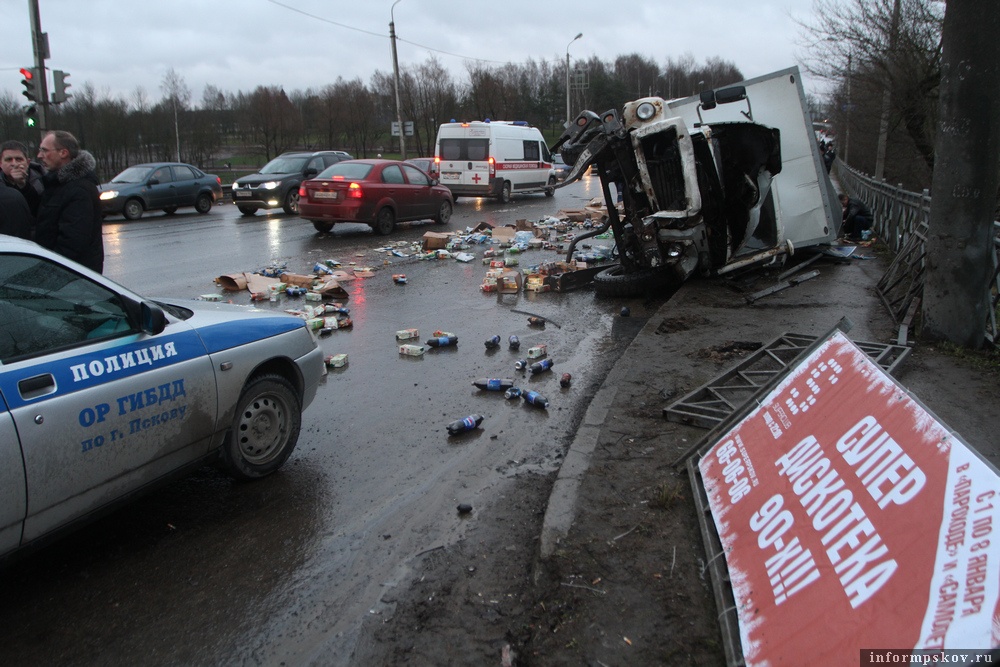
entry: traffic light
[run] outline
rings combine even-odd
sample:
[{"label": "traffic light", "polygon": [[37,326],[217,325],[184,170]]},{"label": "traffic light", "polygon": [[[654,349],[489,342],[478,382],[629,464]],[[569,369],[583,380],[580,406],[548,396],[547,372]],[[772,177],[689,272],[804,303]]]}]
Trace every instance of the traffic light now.
[{"label": "traffic light", "polygon": [[20,68],[20,72],[24,78],[21,80],[24,87],[23,95],[31,102],[39,101],[40,95],[40,81],[39,70],[36,68]]},{"label": "traffic light", "polygon": [[38,126],[37,110],[34,104],[23,106],[22,110],[22,114],[25,127],[32,129]]},{"label": "traffic light", "polygon": [[71,85],[66,80],[69,76],[69,74],[63,71],[57,70],[53,70],[54,80],[54,90],[52,94],[52,103],[57,104],[64,102],[71,96],[66,91]]}]

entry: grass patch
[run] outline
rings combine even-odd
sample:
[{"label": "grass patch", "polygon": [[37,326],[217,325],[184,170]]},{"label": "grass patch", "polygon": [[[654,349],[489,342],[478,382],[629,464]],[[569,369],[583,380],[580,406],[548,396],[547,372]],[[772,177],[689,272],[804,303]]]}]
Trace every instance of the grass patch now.
[{"label": "grass patch", "polygon": [[1000,350],[993,348],[974,350],[948,342],[940,342],[935,344],[936,349],[949,356],[961,359],[969,365],[978,370],[1000,375]]}]

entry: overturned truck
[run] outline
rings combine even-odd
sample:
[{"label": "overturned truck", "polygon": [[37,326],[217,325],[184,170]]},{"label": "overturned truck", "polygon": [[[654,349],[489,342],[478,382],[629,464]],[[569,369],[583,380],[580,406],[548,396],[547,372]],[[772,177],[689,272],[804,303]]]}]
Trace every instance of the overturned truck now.
[{"label": "overturned truck", "polygon": [[[753,265],[781,264],[798,249],[833,242],[840,232],[840,207],[815,140],[798,69],[794,67],[680,100],[645,97],[599,115],[585,110],[571,123],[552,147],[572,169],[560,188],[579,179],[592,167],[600,178],[609,218],[603,226],[576,238],[569,251],[570,256],[579,240],[613,229],[618,263],[594,275],[595,291],[604,295],[627,296],[672,289],[693,274],[716,275]],[[612,196],[612,184],[622,197],[621,210]]]}]

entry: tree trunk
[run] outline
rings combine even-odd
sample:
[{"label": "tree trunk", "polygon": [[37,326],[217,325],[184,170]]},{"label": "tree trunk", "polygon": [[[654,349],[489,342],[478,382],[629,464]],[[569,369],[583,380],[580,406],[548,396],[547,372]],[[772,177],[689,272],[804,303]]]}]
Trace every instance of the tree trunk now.
[{"label": "tree trunk", "polygon": [[971,348],[982,347],[989,304],[988,287],[992,272],[993,238],[993,219],[998,180],[1000,145],[1000,10],[1000,3],[974,0],[948,0],[943,31],[943,54],[939,125],[937,132],[923,304],[923,323],[921,334],[926,339],[948,341]]}]

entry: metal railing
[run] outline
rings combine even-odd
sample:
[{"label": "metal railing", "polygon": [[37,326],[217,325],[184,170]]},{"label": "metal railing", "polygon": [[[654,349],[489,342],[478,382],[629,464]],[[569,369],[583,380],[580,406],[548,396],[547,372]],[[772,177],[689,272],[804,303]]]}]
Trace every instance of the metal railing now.
[{"label": "metal railing", "polygon": [[[925,260],[925,245],[930,220],[931,198],[928,190],[916,193],[874,179],[851,168],[838,159],[834,165],[837,177],[844,192],[863,201],[873,214],[873,231],[893,254],[894,259],[877,287],[880,296],[898,324],[911,325],[922,295]],[[992,277],[987,288],[991,305],[985,325],[985,340],[996,347],[1000,343],[997,322],[997,311],[1000,304],[1000,221],[995,221]]]}]

